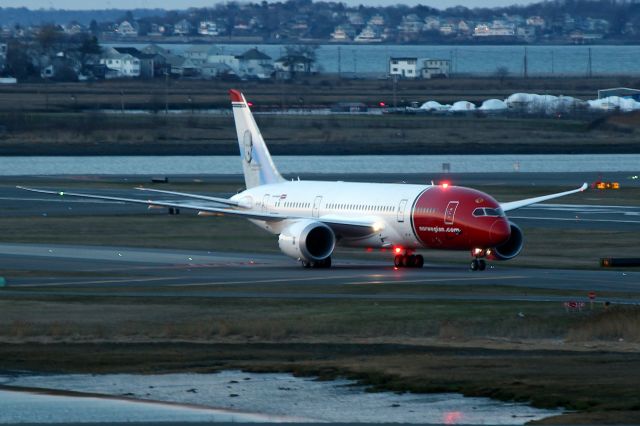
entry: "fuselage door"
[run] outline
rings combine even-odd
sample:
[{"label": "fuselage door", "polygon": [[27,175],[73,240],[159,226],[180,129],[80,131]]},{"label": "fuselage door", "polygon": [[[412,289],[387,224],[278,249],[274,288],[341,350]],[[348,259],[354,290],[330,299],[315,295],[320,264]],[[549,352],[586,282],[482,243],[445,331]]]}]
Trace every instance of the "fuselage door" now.
[{"label": "fuselage door", "polygon": [[323,196],[317,196],[314,201],[312,213],[312,216],[317,218],[318,216],[319,218],[319,208],[322,201]]},{"label": "fuselage door", "polygon": [[400,222],[404,222],[404,217],[406,206],[408,200],[406,199],[404,199],[400,201],[398,208],[397,217],[397,221]]},{"label": "fuselage door", "polygon": [[458,207],[459,203],[459,201],[450,201],[447,206],[446,210],[445,211],[444,223],[447,225],[453,225],[454,223],[455,213]]},{"label": "fuselage door", "polygon": [[262,212],[267,213],[268,213],[268,205],[270,197],[270,194],[265,194],[262,201]]}]

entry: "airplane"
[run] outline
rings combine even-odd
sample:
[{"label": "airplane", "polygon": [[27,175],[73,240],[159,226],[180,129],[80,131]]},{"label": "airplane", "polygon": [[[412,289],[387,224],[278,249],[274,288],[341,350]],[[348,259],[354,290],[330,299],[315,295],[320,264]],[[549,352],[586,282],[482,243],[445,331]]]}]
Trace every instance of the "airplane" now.
[{"label": "airplane", "polygon": [[282,252],[298,261],[306,268],[330,268],[335,246],[388,249],[394,256],[394,267],[424,267],[424,257],[416,252],[422,249],[457,250],[470,251],[472,259],[470,270],[485,270],[486,259],[501,261],[513,259],[520,254],[524,244],[523,231],[508,219],[505,213],[519,208],[583,191],[587,188],[586,182],[578,189],[516,201],[499,203],[490,195],[474,189],[446,184],[417,185],[413,184],[369,183],[287,180],[278,172],[244,95],[236,90],[229,90],[246,186],[244,191],[227,198],[139,187],[135,189],[158,195],[182,196],[190,201],[165,201],[161,199],[126,198],[18,187],[25,190],[48,194],[143,204],[150,206],[197,210],[201,215],[232,216],[243,217],[269,232],[278,236],[278,245]]}]

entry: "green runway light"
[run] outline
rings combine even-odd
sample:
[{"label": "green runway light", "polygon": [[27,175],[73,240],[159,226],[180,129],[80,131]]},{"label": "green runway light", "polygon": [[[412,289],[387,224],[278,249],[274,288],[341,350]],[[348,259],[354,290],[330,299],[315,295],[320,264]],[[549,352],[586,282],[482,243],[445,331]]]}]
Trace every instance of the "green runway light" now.
[{"label": "green runway light", "polygon": [[64,192],[60,191],[62,192],[59,192],[59,195],[62,196],[64,195]]}]

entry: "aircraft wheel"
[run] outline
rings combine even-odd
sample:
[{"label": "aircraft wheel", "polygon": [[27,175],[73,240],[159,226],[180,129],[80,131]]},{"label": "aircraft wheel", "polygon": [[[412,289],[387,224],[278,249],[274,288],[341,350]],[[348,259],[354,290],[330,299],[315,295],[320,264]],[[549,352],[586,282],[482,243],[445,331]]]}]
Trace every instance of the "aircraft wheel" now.
[{"label": "aircraft wheel", "polygon": [[328,257],[322,261],[323,263],[322,267],[325,268],[330,268],[332,263],[331,258],[330,256]]},{"label": "aircraft wheel", "polygon": [[415,265],[416,268],[422,268],[424,265],[424,257],[421,255],[416,255],[415,258],[416,258]]},{"label": "aircraft wheel", "polygon": [[473,271],[477,271],[479,268],[479,261],[476,259],[475,259],[471,262],[470,269]]},{"label": "aircraft wheel", "polygon": [[486,268],[486,264],[485,260],[480,259],[478,262],[478,268],[480,271],[484,271]]},{"label": "aircraft wheel", "polygon": [[312,263],[308,261],[302,261],[302,266],[307,269],[312,267]]},{"label": "aircraft wheel", "polygon": [[400,255],[396,255],[394,258],[394,266],[397,267],[402,267],[403,265],[403,257],[405,256]]},{"label": "aircraft wheel", "polygon": [[411,267],[413,266],[415,257],[412,255],[404,255],[402,261],[402,266],[407,267]]}]

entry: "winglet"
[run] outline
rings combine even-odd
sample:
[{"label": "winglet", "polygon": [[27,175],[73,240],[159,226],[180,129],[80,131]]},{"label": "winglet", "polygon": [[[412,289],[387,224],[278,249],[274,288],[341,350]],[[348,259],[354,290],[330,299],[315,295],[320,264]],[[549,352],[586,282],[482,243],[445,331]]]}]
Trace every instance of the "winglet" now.
[{"label": "winglet", "polygon": [[243,94],[239,91],[234,89],[230,89],[229,92],[230,97],[232,102],[239,102],[244,103],[245,101]]},{"label": "winglet", "polygon": [[530,198],[522,200],[515,201],[503,203],[500,204],[502,210],[506,212],[520,208],[530,205],[557,198],[576,193],[585,191],[588,187],[588,184],[586,182],[579,188],[559,193]]}]

